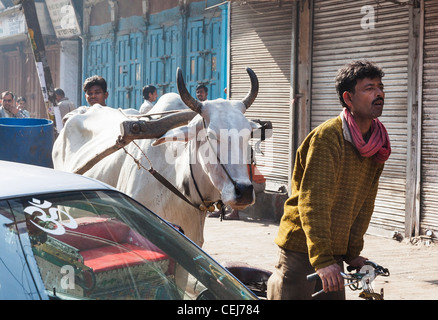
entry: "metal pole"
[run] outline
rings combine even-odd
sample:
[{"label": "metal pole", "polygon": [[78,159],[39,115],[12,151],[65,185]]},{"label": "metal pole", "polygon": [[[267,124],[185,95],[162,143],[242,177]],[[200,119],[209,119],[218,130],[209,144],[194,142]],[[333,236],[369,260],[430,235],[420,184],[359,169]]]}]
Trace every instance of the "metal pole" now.
[{"label": "metal pole", "polygon": [[53,82],[47,58],[43,39],[35,5],[34,0],[21,0],[15,2],[22,5],[22,10],[23,10],[27,26],[29,38],[39,79],[48,119],[51,119],[58,126],[61,122],[59,111],[57,107],[55,109],[56,103]]}]

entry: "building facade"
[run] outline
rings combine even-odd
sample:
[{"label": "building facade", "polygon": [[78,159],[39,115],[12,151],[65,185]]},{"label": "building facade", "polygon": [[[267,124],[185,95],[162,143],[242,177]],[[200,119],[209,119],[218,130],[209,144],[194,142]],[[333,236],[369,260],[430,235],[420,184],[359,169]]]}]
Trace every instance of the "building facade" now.
[{"label": "building facade", "polygon": [[[13,92],[17,97],[22,96],[26,98],[29,111],[32,117],[41,118],[47,117],[47,111],[43,96],[33,53],[30,44],[24,13],[20,5],[14,5],[13,1],[2,0],[0,12],[0,88],[2,92],[7,90]],[[45,56],[51,71],[53,86],[63,88],[69,98],[76,103],[79,103],[80,92],[78,90],[81,79],[80,67],[81,63],[81,50],[80,29],[76,27],[76,33],[64,32],[71,29],[68,25],[72,22],[76,22],[80,15],[76,12],[81,12],[82,0],[56,0],[43,1],[35,1],[35,5],[45,49]],[[66,28],[61,28],[61,25],[66,25]]]},{"label": "building facade", "polygon": [[198,85],[203,84],[207,86],[210,99],[224,97],[226,82],[227,4],[219,5],[217,1],[161,1],[157,0],[106,1],[85,1],[84,18],[83,72],[84,78],[97,74],[102,76],[107,80],[110,94],[107,104],[113,107],[138,109],[142,103],[142,87],[150,84],[157,87],[159,96],[169,92],[176,92],[176,70],[178,66],[183,70],[187,86],[193,95]]}]

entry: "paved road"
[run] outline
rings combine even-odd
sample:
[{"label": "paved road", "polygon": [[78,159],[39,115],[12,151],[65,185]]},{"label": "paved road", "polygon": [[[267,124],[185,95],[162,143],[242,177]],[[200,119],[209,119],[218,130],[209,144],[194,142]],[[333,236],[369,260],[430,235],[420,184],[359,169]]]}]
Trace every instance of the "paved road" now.
[{"label": "paved road", "polygon": [[[433,243],[428,245],[423,242],[414,244],[404,241],[399,242],[391,239],[366,234],[365,239],[365,247],[362,254],[371,260],[389,269],[391,273],[390,277],[378,277],[372,285],[377,293],[383,287],[386,300],[438,300],[438,245]],[[207,218],[205,225],[205,242],[203,248],[214,258],[221,263],[229,261],[241,261],[271,271],[276,261],[277,247],[273,242],[278,230],[278,224],[271,221],[253,220],[246,216],[241,220],[229,221],[225,220],[221,222],[218,218]],[[357,297],[359,292],[347,289],[347,300],[361,300]]]}]

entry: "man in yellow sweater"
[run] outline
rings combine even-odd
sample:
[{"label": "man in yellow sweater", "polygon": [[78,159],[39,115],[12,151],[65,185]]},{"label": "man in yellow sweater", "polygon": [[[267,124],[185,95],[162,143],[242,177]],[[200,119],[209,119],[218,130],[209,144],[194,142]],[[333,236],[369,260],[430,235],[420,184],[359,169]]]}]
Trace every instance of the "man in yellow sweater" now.
[{"label": "man in yellow sweater", "polygon": [[[384,74],[380,67],[367,61],[354,61],[339,70],[336,79],[336,88],[343,110],[340,115],[321,124],[308,135],[297,151],[292,180],[291,196],[285,203],[284,212],[275,241],[279,248],[279,261],[268,283],[268,299],[311,299],[311,295],[322,287],[327,294],[318,296],[327,299],[345,299],[344,281],[340,274],[343,269],[343,261],[352,266],[360,268],[366,259],[360,255],[363,245],[363,237],[368,227],[373,211],[379,181],[384,165],[390,154],[390,143],[385,127],[377,118],[382,114],[384,99],[382,79]],[[320,278],[319,283],[306,281],[306,276],[316,271]]]}]

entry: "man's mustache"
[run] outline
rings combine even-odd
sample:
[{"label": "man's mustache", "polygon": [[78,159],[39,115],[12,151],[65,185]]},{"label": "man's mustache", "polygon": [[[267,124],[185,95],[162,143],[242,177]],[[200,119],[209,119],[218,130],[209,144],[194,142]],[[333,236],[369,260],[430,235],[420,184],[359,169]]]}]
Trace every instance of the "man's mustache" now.
[{"label": "man's mustache", "polygon": [[374,104],[378,102],[379,101],[383,102],[381,103],[384,104],[384,99],[381,97],[379,97],[375,99],[372,101],[372,104]]}]

